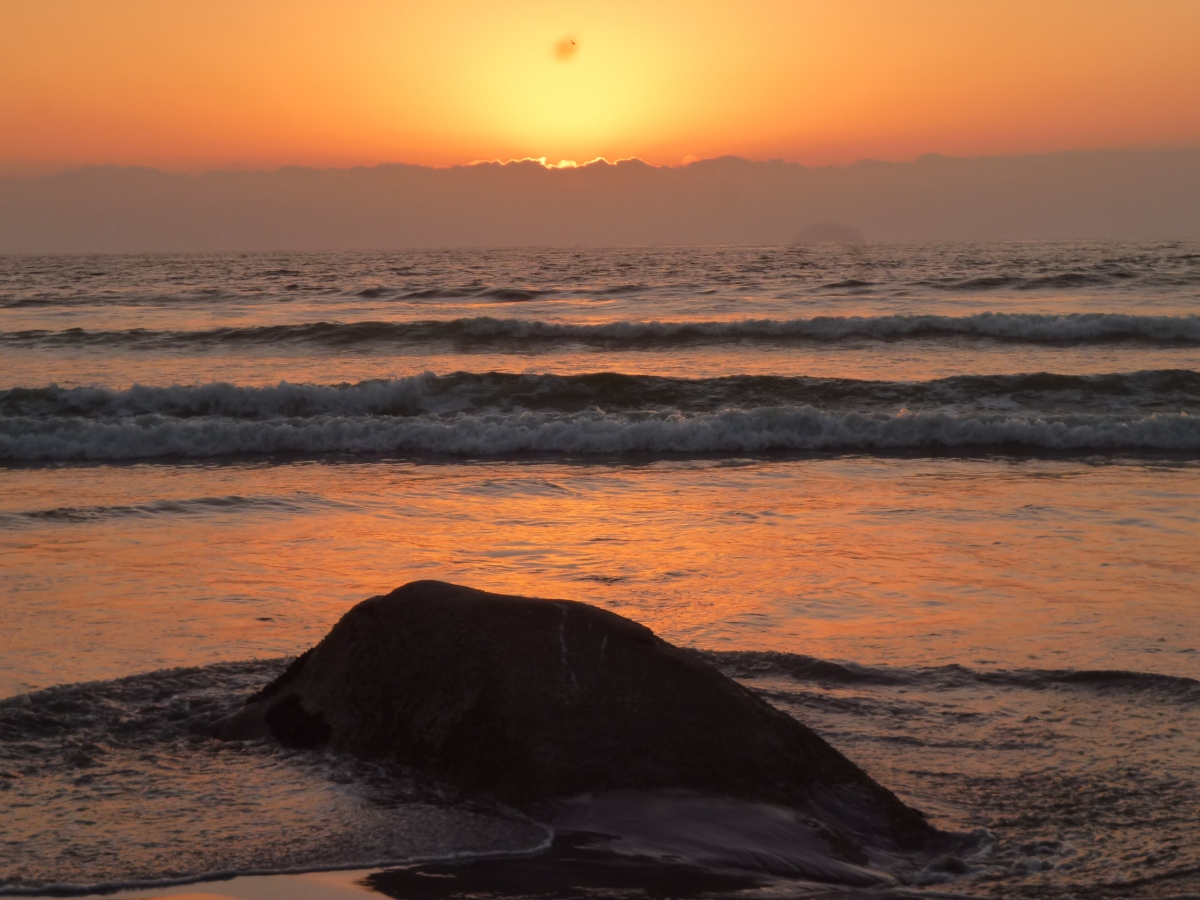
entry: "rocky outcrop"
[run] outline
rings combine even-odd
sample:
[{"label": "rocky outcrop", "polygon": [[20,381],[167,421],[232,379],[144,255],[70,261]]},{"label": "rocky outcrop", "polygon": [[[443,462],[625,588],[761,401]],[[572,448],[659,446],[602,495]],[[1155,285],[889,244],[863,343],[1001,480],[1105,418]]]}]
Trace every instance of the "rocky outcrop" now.
[{"label": "rocky outcrop", "polygon": [[790,807],[830,825],[831,843],[848,840],[842,856],[853,860],[858,842],[877,847],[915,848],[936,835],[920,813],[907,806],[799,721],[776,709],[693,654],[662,641],[647,628],[608,611],[577,602],[498,595],[435,581],[420,581],[358,604],[317,644],[218,728],[222,738],[272,737],[291,746],[329,748],[413,767],[456,787],[528,810],[549,800],[611,790],[682,790]]}]

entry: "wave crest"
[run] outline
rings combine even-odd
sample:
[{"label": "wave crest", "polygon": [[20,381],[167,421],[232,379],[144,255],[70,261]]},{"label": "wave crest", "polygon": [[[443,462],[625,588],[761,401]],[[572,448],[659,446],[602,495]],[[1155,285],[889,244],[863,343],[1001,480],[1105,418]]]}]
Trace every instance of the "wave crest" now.
[{"label": "wave crest", "polygon": [[785,319],[746,319],[726,321],[619,321],[585,324],[530,319],[483,317],[401,322],[369,321],[347,323],[321,322],[282,325],[218,328],[200,331],[158,331],[143,329],[96,331],[74,328],[60,331],[30,330],[0,333],[0,344],[15,346],[97,346],[147,349],[181,347],[296,344],[341,348],[359,345],[445,342],[474,345],[578,343],[608,347],[649,347],[751,340],[767,342],[835,342],[858,338],[883,340],[955,338],[984,339],[1031,343],[1084,343],[1130,341],[1189,344],[1200,343],[1200,315],[1142,315],[1105,313],[1029,314],[985,312],[966,316],[920,315],[837,316]]},{"label": "wave crest", "polygon": [[759,375],[741,375],[695,379],[605,372],[575,375],[458,372],[440,376],[430,372],[404,378],[332,385],[281,383],[262,387],[219,383],[161,386],[135,385],[125,390],[91,387],[14,388],[0,392],[0,416],[113,418],[160,415],[182,418],[213,416],[241,419],[328,416],[407,416],[516,411],[675,411],[688,413],[806,405],[828,410],[878,412],[972,405],[1004,410],[1123,411],[1200,410],[1200,373],[1187,370],[1152,370],[1136,372],[1077,376],[1042,373],[1014,375],[961,375],[921,383]]},{"label": "wave crest", "polygon": [[869,685],[921,688],[931,690],[954,690],[966,687],[1007,687],[1028,690],[1078,689],[1098,692],[1155,696],[1168,702],[1200,704],[1200,681],[1188,677],[1120,670],[1056,669],[975,669],[955,664],[930,667],[874,666],[851,662],[835,662],[805,655],[773,651],[695,651],[731,676],[744,679],[773,678],[831,686]]},{"label": "wave crest", "polygon": [[118,460],[144,458],[290,454],[415,454],[485,456],[538,453],[600,455],[653,453],[732,454],[795,451],[843,452],[965,449],[1094,452],[1200,450],[1200,417],[1173,414],[1136,417],[1101,415],[1021,416],[969,413],[838,414],[804,407],[734,410],[703,414],[657,413],[609,415],[598,411],[567,414],[529,412],[407,417],[365,417],[331,416],[245,421],[217,418],[175,419],[153,414],[114,422],[72,418],[35,419],[21,416],[0,420],[0,460]]}]

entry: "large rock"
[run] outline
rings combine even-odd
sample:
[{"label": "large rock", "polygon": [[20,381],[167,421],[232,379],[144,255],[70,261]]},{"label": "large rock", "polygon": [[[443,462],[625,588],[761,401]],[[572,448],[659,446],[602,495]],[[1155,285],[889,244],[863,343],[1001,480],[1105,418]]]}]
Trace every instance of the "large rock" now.
[{"label": "large rock", "polygon": [[[272,737],[290,746],[331,748],[369,758],[391,759],[464,789],[528,810],[543,801],[611,790],[683,790],[796,808],[873,847],[916,848],[936,834],[920,813],[908,807],[804,725],[776,709],[690,652],[670,645],[636,622],[582,603],[498,595],[435,581],[420,581],[353,607],[323,640],[219,727],[222,738]],[[847,859],[859,851],[846,847]]]}]

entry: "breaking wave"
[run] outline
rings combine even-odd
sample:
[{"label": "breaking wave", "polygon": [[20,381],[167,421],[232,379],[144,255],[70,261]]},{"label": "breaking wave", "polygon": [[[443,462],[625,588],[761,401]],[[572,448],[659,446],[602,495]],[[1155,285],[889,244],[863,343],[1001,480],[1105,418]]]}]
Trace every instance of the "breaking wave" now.
[{"label": "breaking wave", "polygon": [[282,383],[261,387],[214,383],[198,385],[136,386],[121,391],[94,387],[14,388],[0,392],[0,417],[51,417],[122,418],[155,415],[189,419],[212,416],[239,419],[329,416],[410,416],[492,411],[645,411],[716,412],[730,409],[810,405],[814,407],[896,412],[903,408],[979,405],[987,408],[1085,411],[1200,410],[1200,372],[1170,369],[1080,376],[1040,373],[1013,375],[963,375],[923,382],[902,382],[760,375],[742,375],[694,379],[606,372],[575,375],[458,372],[440,376],[430,372],[403,378],[328,385]]},{"label": "breaking wave", "polygon": [[1200,343],[1200,315],[1141,315],[1108,313],[1028,314],[988,312],[963,316],[923,315],[842,316],[783,319],[746,319],[730,321],[621,321],[585,324],[528,319],[483,317],[403,322],[370,321],[347,323],[327,322],[245,327],[224,327],[198,331],[39,329],[0,333],[0,344],[18,347],[61,347],[90,346],[141,349],[293,344],[343,349],[354,346],[444,342],[473,345],[578,343],[608,347],[646,347],[753,340],[767,342],[833,342],[856,338],[886,340],[950,337],[1032,343],[1079,343],[1133,341],[1189,344]]},{"label": "breaking wave", "polygon": [[1157,414],[1137,417],[1090,414],[1040,416],[945,412],[884,414],[833,413],[809,407],[769,408],[694,414],[670,413],[496,413],[406,417],[314,416],[245,421],[212,417],[180,419],[151,414],[113,422],[61,417],[49,419],[18,417],[0,419],[0,460],[118,460],[159,457],[206,457],[285,454],[446,455],[486,456],[536,453],[598,455],[653,453],[718,454],[784,451],[879,451],[965,449],[1095,452],[1200,450],[1200,416]]},{"label": "breaking wave", "polygon": [[101,388],[14,388],[0,393],[0,459],[120,459],[271,454],[443,454],[481,456],[532,453],[600,454],[651,453],[752,453],[778,451],[883,451],[967,448],[1054,451],[1194,451],[1200,449],[1200,374],[1183,369],[1089,376],[1051,375],[961,376],[918,383],[756,376],[692,379],[600,373],[572,376],[464,372],[337,385],[288,384],[259,387],[226,384],[139,386],[120,391]]}]

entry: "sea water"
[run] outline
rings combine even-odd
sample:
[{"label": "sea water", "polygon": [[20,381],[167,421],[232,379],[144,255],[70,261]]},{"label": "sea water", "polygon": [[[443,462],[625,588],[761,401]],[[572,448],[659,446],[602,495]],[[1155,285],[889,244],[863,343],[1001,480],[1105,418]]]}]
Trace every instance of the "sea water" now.
[{"label": "sea water", "polygon": [[648,625],[666,639],[705,651],[716,665],[811,726],[941,828],[975,836],[967,859],[891,873],[912,888],[1010,896],[1165,896],[1200,889],[1200,293],[1200,244],[933,245],[0,258],[0,893],[167,883],[218,873],[287,871],[538,850],[549,838],[546,827],[503,808],[450,796],[418,777],[326,755],[211,741],[204,730],[314,642],[354,603],[419,577],[598,604]]}]

